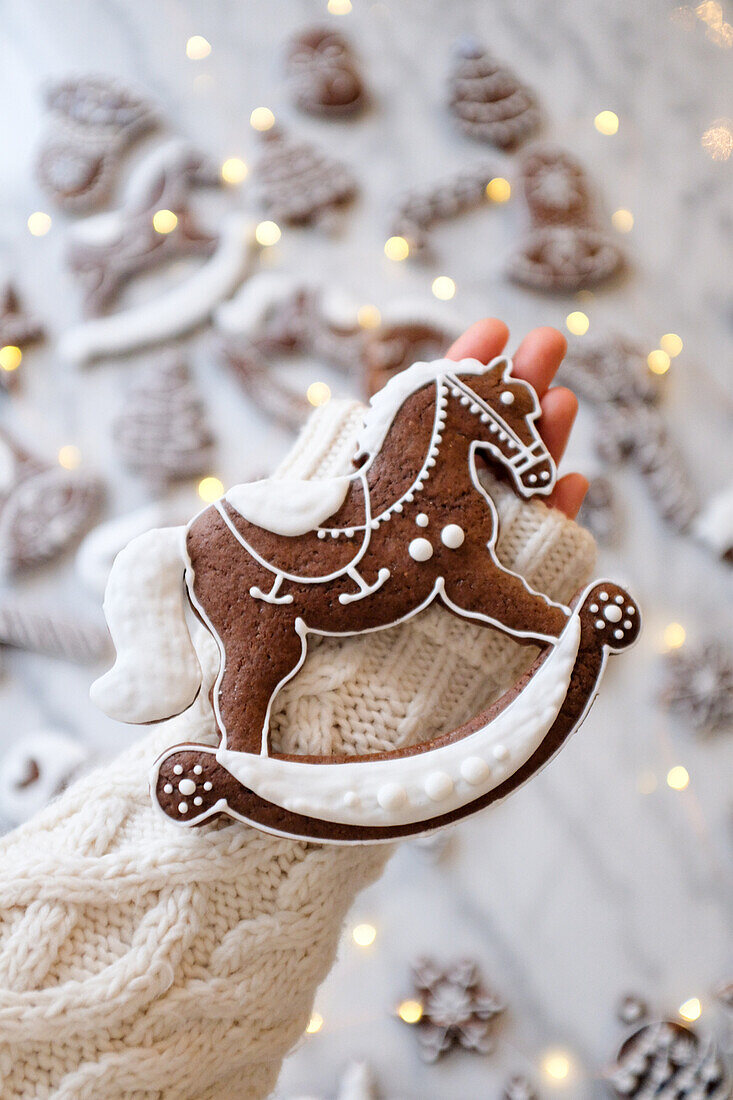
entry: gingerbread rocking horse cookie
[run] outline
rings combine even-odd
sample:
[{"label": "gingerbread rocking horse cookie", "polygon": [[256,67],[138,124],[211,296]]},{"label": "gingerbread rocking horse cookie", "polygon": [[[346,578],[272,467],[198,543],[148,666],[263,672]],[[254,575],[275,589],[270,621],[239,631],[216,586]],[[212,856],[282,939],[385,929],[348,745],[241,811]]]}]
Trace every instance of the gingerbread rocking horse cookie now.
[{"label": "gingerbread rocking horse cookie", "polygon": [[[544,765],[585,717],[596,693],[608,653],[626,649],[638,636],[641,616],[632,598],[614,582],[595,582],[565,607],[532,590],[521,577],[501,565],[495,552],[498,530],[497,508],[477,477],[478,457],[500,467],[519,497],[547,496],[555,485],[555,466],[536,428],[540,405],[530,385],[511,376],[511,362],[501,357],[487,366],[474,360],[422,362],[397,375],[373,397],[365,416],[351,475],[303,482],[275,478],[235,487],[183,527],[153,531],[133,541],[115,560],[104,605],[118,657],[113,668],[93,685],[92,697],[111,716],[136,723],[161,720],[188,709],[202,688],[202,673],[189,624],[217,641],[220,666],[210,697],[221,739],[217,748],[201,744],[175,745],[156,761],[151,779],[153,799],[171,820],[195,826],[223,812],[271,833],[328,842],[375,842],[434,830],[502,798]],[[448,611],[542,649],[531,667],[500,699],[457,729],[411,747],[364,757],[288,755],[269,751],[269,719],[274,696],[303,666],[310,635],[344,636],[372,632],[403,623],[437,600]]]}]

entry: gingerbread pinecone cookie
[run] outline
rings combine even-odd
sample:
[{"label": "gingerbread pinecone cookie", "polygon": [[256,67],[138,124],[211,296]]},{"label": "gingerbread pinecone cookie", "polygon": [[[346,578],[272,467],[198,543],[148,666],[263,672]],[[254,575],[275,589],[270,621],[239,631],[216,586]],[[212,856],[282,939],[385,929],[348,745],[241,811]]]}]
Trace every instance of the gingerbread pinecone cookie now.
[{"label": "gingerbread pinecone cookie", "polygon": [[121,459],[129,469],[143,476],[154,486],[162,488],[174,481],[195,476],[204,472],[211,457],[214,439],[208,424],[204,405],[185,362],[174,352],[162,357],[146,369],[137,383],[131,387],[125,409],[115,422],[114,433]]},{"label": "gingerbread pinecone cookie", "polygon": [[534,94],[514,76],[512,72],[495,61],[476,38],[467,36],[458,42],[450,79],[450,108],[464,134],[471,138],[506,149],[517,145],[537,129],[540,117]]},{"label": "gingerbread pinecone cookie", "polygon": [[100,505],[104,493],[99,478],[76,471],[72,472],[31,454],[5,431],[0,431],[0,568],[10,571],[51,559],[72,543],[89,525]]},{"label": "gingerbread pinecone cookie", "polygon": [[71,213],[86,213],[100,206],[109,197],[121,155],[129,143],[158,124],[157,112],[148,100],[115,79],[90,75],[56,82],[47,87],[44,99],[53,120],[37,157],[36,174],[41,187],[58,206]]},{"label": "gingerbread pinecone cookie", "polygon": [[541,148],[528,153],[522,165],[522,183],[531,221],[530,232],[508,262],[508,275],[516,282],[534,289],[556,292],[571,292],[598,284],[614,275],[623,264],[623,254],[607,232],[599,226],[589,182],[582,166],[564,150]]},{"label": "gingerbread pinecone cookie", "polygon": [[333,220],[335,213],[349,204],[356,197],[357,185],[351,171],[343,164],[329,157],[309,143],[287,137],[278,127],[261,134],[265,147],[255,170],[262,204],[275,221],[295,225],[327,224]]},{"label": "gingerbread pinecone cookie", "polygon": [[307,113],[327,118],[353,115],[363,109],[366,101],[366,94],[357,59],[348,40],[340,33],[328,27],[315,27],[299,32],[290,40],[286,55],[286,70],[290,95],[296,106]]}]

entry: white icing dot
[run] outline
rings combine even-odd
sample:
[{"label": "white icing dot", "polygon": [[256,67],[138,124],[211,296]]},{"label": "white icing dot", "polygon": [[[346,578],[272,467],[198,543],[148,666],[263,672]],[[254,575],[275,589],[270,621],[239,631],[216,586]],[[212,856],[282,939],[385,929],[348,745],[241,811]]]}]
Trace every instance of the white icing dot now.
[{"label": "white icing dot", "polygon": [[431,468],[436,465],[435,464],[435,458],[431,456],[427,459],[426,464],[425,464],[427,468]]},{"label": "white icing dot", "polygon": [[476,403],[472,403],[470,407],[470,413],[475,414],[479,412],[479,407]]},{"label": "white icing dot", "polygon": [[426,514],[421,512],[417,515],[415,520],[416,524],[420,527],[427,527],[429,523],[429,519]]},{"label": "white icing dot", "polygon": [[619,622],[622,617],[622,612],[621,608],[614,604],[608,604],[604,610],[604,617],[610,622]]},{"label": "white icing dot", "polygon": [[330,532],[332,539],[337,539],[339,535],[339,531],[335,529]]},{"label": "white icing dot", "polygon": [[406,501],[411,503],[414,499],[414,495],[412,492],[408,492],[405,497]]},{"label": "white icing dot", "polygon": [[438,434],[437,434],[433,437],[435,445],[442,443],[442,435]]},{"label": "white icing dot", "polygon": [[489,421],[489,417],[487,413],[481,413],[480,418],[481,422],[486,423]]},{"label": "white icing dot", "polygon": [[501,393],[500,398],[501,403],[505,405],[509,405],[513,404],[515,399],[514,394],[509,391],[505,391]]},{"label": "white icing dot", "polygon": [[213,785],[211,781],[206,781],[203,785],[205,791],[207,791],[207,792],[212,790]]},{"label": "white icing dot", "polygon": [[[347,528],[345,532],[346,537],[350,539],[354,537],[355,532],[353,528]],[[397,510],[401,510],[401,506],[395,506]]]},{"label": "white icing dot", "polygon": [[615,602],[618,604],[623,604],[624,600],[624,596],[620,594],[615,597]]},{"label": "white icing dot", "polygon": [[628,619],[624,621],[623,625],[626,630],[630,630],[632,627],[632,621]]},{"label": "white icing dot", "polygon": [[188,805],[185,801],[181,801],[178,805],[178,809],[179,813],[184,814],[188,811]]},{"label": "white icing dot", "polygon": [[198,796],[194,798],[194,805],[199,806],[203,804],[203,800],[201,796]]},{"label": "white icing dot", "polygon": [[460,404],[464,406],[468,406],[469,402],[469,398],[464,395],[460,397]]},{"label": "white icing dot", "polygon": [[198,764],[196,764],[193,769],[194,774],[198,775],[202,774],[203,770],[202,765]]},{"label": "white icing dot", "polygon": [[626,613],[632,617],[635,613],[635,608],[631,605],[630,605],[626,607]]},{"label": "white icing dot", "polygon": [[509,755],[509,752],[505,745],[500,744],[495,746],[493,750],[493,754],[494,758],[498,761],[503,761],[507,759]]},{"label": "white icing dot", "polygon": [[173,770],[174,774],[179,775],[183,774],[183,769],[182,765],[178,764],[174,765]]},{"label": "white icing dot", "polygon": [[540,475],[540,479],[544,481],[548,481],[550,478],[550,472],[545,470]]},{"label": "white icing dot", "polygon": [[189,796],[195,793],[196,787],[195,782],[191,779],[186,778],[181,780],[178,785],[178,789],[181,794],[185,796]]},{"label": "white icing dot", "polygon": [[470,784],[476,785],[485,781],[490,776],[490,768],[487,762],[476,756],[471,756],[461,763],[460,772],[463,778]]},{"label": "white icing dot", "polygon": [[427,562],[433,555],[433,547],[427,539],[423,538],[416,538],[411,541],[408,548],[409,555],[417,562]]},{"label": "white icing dot", "polygon": [[623,639],[624,637],[624,631],[620,629],[617,629],[614,633],[614,637],[619,640]]},{"label": "white icing dot", "polygon": [[348,790],[343,797],[343,802],[346,807],[353,807],[359,805],[360,801],[358,794],[352,790]]},{"label": "white icing dot", "polygon": [[605,626],[605,621],[601,619],[598,619],[595,621],[595,625],[597,629],[603,629]]},{"label": "white icing dot", "polygon": [[173,792],[173,788],[172,784],[168,783],[166,783],[163,789],[164,793],[169,795]]},{"label": "white icing dot", "polygon": [[536,483],[538,479],[536,474],[530,474],[528,480],[531,484],[535,484]]},{"label": "white icing dot", "polygon": [[599,595],[599,599],[604,602],[608,600],[608,594],[606,591],[602,591]]},{"label": "white icing dot", "polygon": [[449,524],[444,527],[441,532],[441,540],[446,547],[453,550],[458,549],[463,543],[465,539],[465,534],[462,528],[456,524]]},{"label": "white icing dot", "polygon": [[510,438],[507,442],[507,448],[508,450],[512,450],[516,448],[516,444]]},{"label": "white icing dot", "polygon": [[490,430],[492,433],[496,433],[498,430],[498,426],[492,421],[489,426]]},{"label": "white icing dot", "polygon": [[382,514],[381,514],[379,518],[380,522],[387,521],[391,520],[391,513],[388,511]]},{"label": "white icing dot", "polygon": [[403,787],[394,783],[388,783],[380,787],[377,794],[377,799],[381,807],[386,810],[391,811],[399,809],[407,803],[407,793]]},{"label": "white icing dot", "polygon": [[374,519],[370,522],[370,526],[372,530],[377,530],[380,524],[380,522],[378,519]]},{"label": "white icing dot", "polygon": [[439,801],[445,799],[452,793],[454,785],[451,777],[445,771],[437,771],[428,776],[425,782],[425,790],[429,798],[434,801]]},{"label": "white icing dot", "polygon": [[590,605],[589,609],[592,614],[597,614],[599,609],[597,604],[595,603],[594,603]]},{"label": "white icing dot", "polygon": [[500,430],[498,432],[498,437],[500,441],[504,441],[507,437],[506,433],[504,431]]},{"label": "white icing dot", "polygon": [[323,530],[318,530],[317,534],[319,539],[324,539],[326,536],[326,532]]}]

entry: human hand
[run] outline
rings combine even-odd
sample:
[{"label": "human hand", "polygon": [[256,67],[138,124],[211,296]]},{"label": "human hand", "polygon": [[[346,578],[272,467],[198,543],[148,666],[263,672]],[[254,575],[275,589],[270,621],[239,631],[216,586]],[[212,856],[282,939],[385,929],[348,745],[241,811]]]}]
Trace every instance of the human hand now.
[{"label": "human hand", "polygon": [[[513,358],[513,376],[527,381],[536,391],[540,400],[541,414],[537,427],[555,463],[559,462],[565,450],[578,409],[578,402],[571,390],[561,386],[549,388],[567,350],[567,342],[559,331],[551,327],[540,327],[530,331],[522,341]],[[453,343],[447,354],[450,359],[474,358],[487,363],[503,351],[509,336],[509,330],[503,322],[494,318],[487,318],[474,324]],[[559,478],[547,503],[563,512],[569,519],[575,519],[588,488],[588,480],[576,471]]]}]

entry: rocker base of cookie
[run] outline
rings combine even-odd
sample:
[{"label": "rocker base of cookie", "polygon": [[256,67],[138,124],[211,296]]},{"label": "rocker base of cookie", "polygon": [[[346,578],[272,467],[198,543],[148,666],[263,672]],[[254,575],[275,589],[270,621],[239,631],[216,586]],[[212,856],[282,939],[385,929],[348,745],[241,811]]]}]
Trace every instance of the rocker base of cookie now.
[{"label": "rocker base of cookie", "polygon": [[[512,773],[483,794],[452,812],[401,825],[352,825],[308,817],[268,801],[246,787],[218,762],[215,748],[198,744],[176,745],[157,760],[150,780],[154,801],[169,818],[181,825],[197,825],[223,813],[267,832],[295,838],[334,843],[374,843],[427,833],[460,819],[505,797],[548,763],[569,736],[583,721],[596,695],[608,652],[624,651],[637,639],[640,628],[639,608],[624,590],[611,582],[596,582],[579,597],[580,642],[565,700],[556,719],[533,754]],[[547,657],[545,650],[520,681],[488,709],[457,730],[435,741],[458,740],[493,720],[529,683]],[[317,759],[289,757],[303,767],[303,784],[307,784],[307,767]],[[407,752],[428,752],[436,743],[415,747]],[[331,767],[339,767],[340,758],[331,760]],[[367,766],[369,758],[361,758]]]}]

